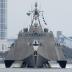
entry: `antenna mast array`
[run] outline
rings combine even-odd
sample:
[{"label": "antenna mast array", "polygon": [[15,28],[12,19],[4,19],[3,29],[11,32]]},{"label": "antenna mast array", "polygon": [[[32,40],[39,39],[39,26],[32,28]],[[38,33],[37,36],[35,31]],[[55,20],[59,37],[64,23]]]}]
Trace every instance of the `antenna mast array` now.
[{"label": "antenna mast array", "polygon": [[47,24],[43,15],[43,11],[38,10],[37,6],[38,7],[37,1],[35,4],[35,9],[31,11],[27,12],[27,14],[28,16],[33,15],[33,16],[31,24],[33,24],[34,19],[36,21],[37,19],[40,25],[40,18],[39,20],[40,14],[41,12],[42,14],[41,13],[42,17],[42,18],[45,25],[47,25]]}]

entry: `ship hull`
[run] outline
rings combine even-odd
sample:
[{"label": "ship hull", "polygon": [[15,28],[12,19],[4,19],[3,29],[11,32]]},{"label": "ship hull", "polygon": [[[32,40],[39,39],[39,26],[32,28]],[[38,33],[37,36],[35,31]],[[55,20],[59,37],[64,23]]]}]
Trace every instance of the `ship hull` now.
[{"label": "ship hull", "polygon": [[[24,67],[31,68],[43,68],[45,65],[46,64],[49,66],[48,60],[43,57],[40,55],[31,55],[23,60],[19,60],[18,62],[21,61],[23,62],[19,65],[21,65],[20,68],[26,68]],[[14,62],[18,60],[5,60],[4,63],[5,61],[5,65],[7,68],[11,67],[13,63],[16,63]]]},{"label": "ship hull", "polygon": [[43,68],[44,66],[44,64],[48,64],[48,60],[43,57],[39,55],[32,55],[28,57],[29,58],[24,59],[22,67],[23,67],[24,63],[28,65],[27,66],[31,68],[31,67],[34,68]]}]

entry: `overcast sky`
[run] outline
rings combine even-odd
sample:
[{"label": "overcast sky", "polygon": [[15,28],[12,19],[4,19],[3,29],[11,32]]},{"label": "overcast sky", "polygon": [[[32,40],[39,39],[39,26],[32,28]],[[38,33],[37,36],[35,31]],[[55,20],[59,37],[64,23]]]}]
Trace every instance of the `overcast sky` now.
[{"label": "overcast sky", "polygon": [[[34,7],[34,3],[37,2],[38,2],[38,5],[39,9],[45,11],[44,14],[46,21],[48,25],[47,24],[48,29],[54,32],[55,35],[56,33],[56,31],[62,31],[65,36],[72,36],[72,0],[8,0],[8,9],[7,13],[8,12],[7,16],[8,22],[7,20],[8,26],[8,33],[7,31],[8,35],[8,38],[13,38],[17,37],[18,32],[25,27],[29,26],[31,24],[30,17],[27,16],[26,13],[27,12],[30,10],[32,10]],[[42,25],[44,25],[43,23]]]}]

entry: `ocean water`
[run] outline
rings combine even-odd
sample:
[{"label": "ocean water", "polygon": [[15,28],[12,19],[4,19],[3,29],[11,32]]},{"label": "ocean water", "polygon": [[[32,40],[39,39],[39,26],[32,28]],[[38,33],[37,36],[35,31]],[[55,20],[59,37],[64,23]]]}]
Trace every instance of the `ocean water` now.
[{"label": "ocean water", "polygon": [[72,64],[67,64],[66,68],[62,69],[63,68],[60,68],[58,64],[52,64],[52,68],[5,68],[5,65],[4,64],[0,64],[0,72],[72,72]]},{"label": "ocean water", "polygon": [[71,68],[63,69],[59,69],[57,68],[58,69],[53,68],[55,69],[28,69],[24,68],[26,69],[22,68],[0,68],[0,72],[72,72],[72,69]]}]

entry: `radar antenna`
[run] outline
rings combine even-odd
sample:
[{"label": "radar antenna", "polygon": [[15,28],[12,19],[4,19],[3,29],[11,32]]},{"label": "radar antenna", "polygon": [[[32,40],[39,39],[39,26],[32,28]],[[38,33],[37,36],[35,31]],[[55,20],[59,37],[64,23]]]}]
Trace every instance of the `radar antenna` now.
[{"label": "radar antenna", "polygon": [[42,18],[45,25],[47,25],[47,24],[43,15],[43,11],[38,10],[37,6],[38,7],[37,1],[35,4],[35,9],[31,11],[27,12],[27,14],[28,16],[33,15],[32,18],[31,24],[33,24],[34,19],[36,21],[37,19],[39,23],[41,26],[40,22],[40,18],[39,20],[40,14],[41,12],[42,14],[41,13],[42,17]]}]

